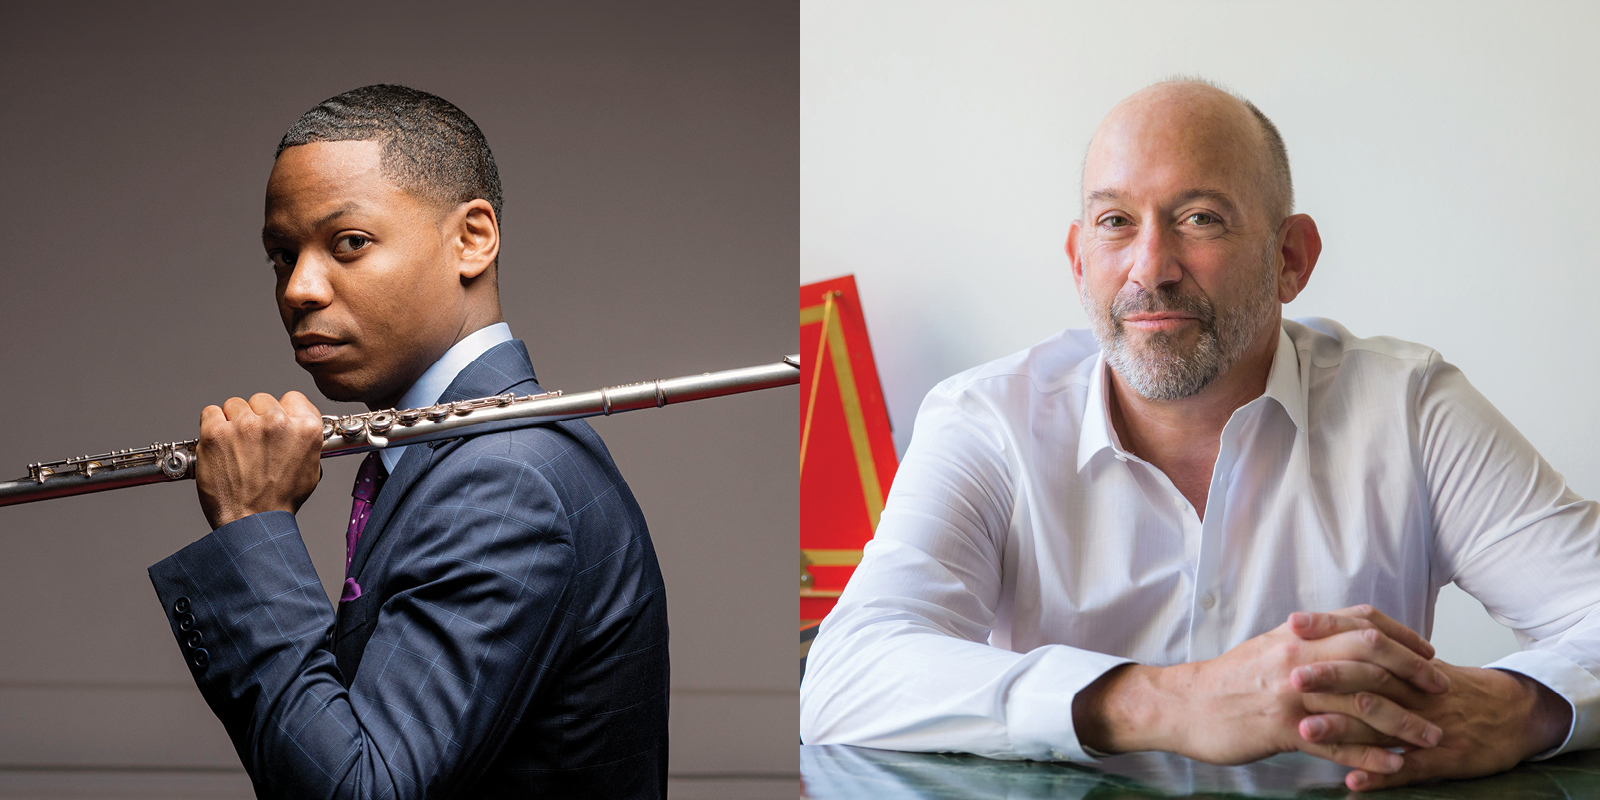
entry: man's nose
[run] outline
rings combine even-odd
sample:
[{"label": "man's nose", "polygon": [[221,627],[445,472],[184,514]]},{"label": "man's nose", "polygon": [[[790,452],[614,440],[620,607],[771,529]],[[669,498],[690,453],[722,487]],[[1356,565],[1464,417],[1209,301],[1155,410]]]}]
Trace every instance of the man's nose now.
[{"label": "man's nose", "polygon": [[284,286],[281,297],[282,304],[288,309],[307,310],[325,307],[331,303],[333,296],[333,289],[329,278],[327,266],[312,254],[303,254],[297,261]]},{"label": "man's nose", "polygon": [[1146,224],[1139,230],[1132,249],[1132,262],[1127,280],[1152,293],[1162,286],[1182,281],[1182,270],[1177,250],[1177,236],[1165,226]]}]

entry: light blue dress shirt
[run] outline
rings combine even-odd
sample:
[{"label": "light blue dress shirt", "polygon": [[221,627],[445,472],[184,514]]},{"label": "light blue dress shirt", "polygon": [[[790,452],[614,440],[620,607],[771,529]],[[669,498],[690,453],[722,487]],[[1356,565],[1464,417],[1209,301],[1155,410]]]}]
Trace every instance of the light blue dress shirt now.
[{"label": "light blue dress shirt", "polygon": [[[426,370],[404,394],[397,406],[398,409],[419,408],[436,404],[443,393],[463,369],[493,347],[513,339],[508,324],[502,322],[487,326],[469,335],[454,345]],[[378,451],[388,474],[393,474],[407,447],[395,447]]]}]

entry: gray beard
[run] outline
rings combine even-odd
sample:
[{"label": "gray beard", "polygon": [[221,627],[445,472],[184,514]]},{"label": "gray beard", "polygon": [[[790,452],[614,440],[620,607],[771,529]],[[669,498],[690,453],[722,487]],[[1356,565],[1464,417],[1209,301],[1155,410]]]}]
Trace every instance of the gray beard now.
[{"label": "gray beard", "polygon": [[[1201,294],[1184,294],[1171,287],[1160,287],[1153,293],[1137,287],[1119,292],[1108,307],[1098,302],[1085,288],[1081,298],[1090,321],[1092,331],[1109,364],[1129,387],[1150,401],[1169,401],[1187,398],[1197,394],[1238,363],[1262,328],[1279,317],[1274,270],[1276,247],[1268,251],[1254,292],[1233,308],[1217,313],[1208,297]],[[1195,315],[1200,326],[1196,342],[1186,347],[1166,332],[1151,334],[1141,343],[1129,339],[1123,320],[1128,314],[1179,311]]]}]

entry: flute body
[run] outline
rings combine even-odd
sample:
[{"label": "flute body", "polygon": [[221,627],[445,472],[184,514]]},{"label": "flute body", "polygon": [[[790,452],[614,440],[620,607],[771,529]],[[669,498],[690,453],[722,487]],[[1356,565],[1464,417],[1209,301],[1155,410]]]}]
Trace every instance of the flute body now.
[{"label": "flute body", "polygon": [[[323,458],[590,417],[796,384],[800,381],[798,354],[772,364],[617,386],[573,394],[554,392],[537,395],[509,394],[451,402],[417,409],[375,411],[349,415],[323,417]],[[196,439],[28,465],[28,476],[0,484],[0,506],[4,506],[147,484],[193,478]]]}]

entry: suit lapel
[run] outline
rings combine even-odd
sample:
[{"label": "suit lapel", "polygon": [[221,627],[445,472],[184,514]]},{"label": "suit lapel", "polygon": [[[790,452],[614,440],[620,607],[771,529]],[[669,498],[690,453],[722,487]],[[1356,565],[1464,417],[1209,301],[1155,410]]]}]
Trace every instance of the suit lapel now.
[{"label": "suit lapel", "polygon": [[[438,400],[442,403],[501,394],[514,389],[520,394],[539,393],[539,389],[526,347],[521,340],[512,340],[495,346],[463,369],[450,384]],[[453,439],[434,443],[409,446],[397,465],[395,473],[385,480],[353,554],[348,574],[360,584],[362,571],[374,546],[388,526],[390,519],[416,482],[428,471],[437,455],[442,455],[460,441]]]}]

